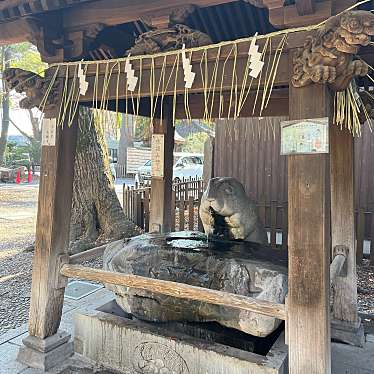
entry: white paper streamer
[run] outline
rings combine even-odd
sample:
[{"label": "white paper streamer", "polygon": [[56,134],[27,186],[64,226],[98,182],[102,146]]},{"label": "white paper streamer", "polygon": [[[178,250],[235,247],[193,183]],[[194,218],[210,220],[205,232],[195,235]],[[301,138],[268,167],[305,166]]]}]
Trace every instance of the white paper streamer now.
[{"label": "white paper streamer", "polygon": [[264,62],[262,61],[261,60],[261,54],[259,51],[259,47],[256,43],[256,41],[258,33],[256,31],[256,33],[251,41],[250,47],[248,53],[250,57],[250,70],[249,75],[254,78],[258,78],[259,75],[264,66]]},{"label": "white paper streamer", "polygon": [[82,66],[83,65],[79,64],[78,69],[78,75],[80,90],[80,95],[84,96],[86,93],[88,89],[89,84],[87,80],[86,81],[86,76],[82,68]]},{"label": "white paper streamer", "polygon": [[183,43],[182,52],[182,59],[184,74],[185,88],[191,88],[195,79],[196,73],[192,72],[192,65],[190,61],[186,56],[185,46]]},{"label": "white paper streamer", "polygon": [[132,93],[135,89],[138,81],[138,77],[135,76],[135,70],[133,69],[129,59],[127,59],[125,65],[125,74],[126,72],[128,90]]}]

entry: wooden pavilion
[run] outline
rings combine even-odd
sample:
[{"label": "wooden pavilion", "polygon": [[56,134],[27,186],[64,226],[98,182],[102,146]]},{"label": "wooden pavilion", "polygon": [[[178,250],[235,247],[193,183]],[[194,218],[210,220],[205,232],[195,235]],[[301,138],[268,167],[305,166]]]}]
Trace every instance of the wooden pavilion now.
[{"label": "wooden pavilion", "polygon": [[[2,0],[0,4],[0,40],[4,45],[28,40],[36,45],[44,61],[50,64],[43,77],[20,71],[11,71],[7,78],[13,88],[26,93],[25,107],[40,106],[45,112],[44,128],[50,132],[43,145],[36,240],[33,270],[28,346],[46,355],[60,346],[58,331],[67,279],[73,277],[145,289],[180,297],[205,301],[260,313],[285,320],[289,355],[289,369],[292,374],[318,374],[331,372],[330,320],[354,334],[359,334],[360,326],[357,309],[353,189],[353,138],[351,132],[334,124],[334,91],[345,91],[354,77],[367,75],[372,54],[368,40],[374,33],[374,23],[370,13],[340,13],[357,3],[353,0],[250,0],[246,1],[196,0],[190,6],[179,0]],[[286,305],[257,301],[251,298],[169,282],[90,269],[78,265],[67,255],[76,139],[79,131],[77,109],[78,104],[152,117],[155,134],[161,135],[160,171],[152,180],[150,228],[154,231],[170,231],[173,146],[173,121],[177,118],[199,118],[271,116],[288,116],[292,120],[329,118],[330,153],[288,155],[288,215],[289,291]],[[161,32],[182,22],[194,36],[186,39],[186,51],[154,50],[151,58],[134,52],[129,58],[124,53],[143,42],[149,47],[149,32]],[[259,75],[248,78],[250,65],[248,50],[254,39],[267,62]],[[195,30],[209,36],[209,43],[195,44]],[[330,317],[330,273],[335,286],[334,306]],[[342,41],[342,24],[351,33]],[[371,2],[366,2],[360,8],[371,10]],[[339,56],[339,65],[334,62],[334,52]],[[323,22],[333,15],[340,15],[329,22]],[[321,28],[327,37],[321,41]],[[184,66],[190,64],[189,75]]]}]

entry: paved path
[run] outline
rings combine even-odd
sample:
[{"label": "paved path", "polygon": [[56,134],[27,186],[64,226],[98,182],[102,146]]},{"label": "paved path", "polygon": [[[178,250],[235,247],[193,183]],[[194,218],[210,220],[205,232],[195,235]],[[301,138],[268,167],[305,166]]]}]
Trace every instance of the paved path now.
[{"label": "paved path", "polygon": [[[374,374],[374,336],[368,336],[368,341],[363,349],[335,343],[332,344],[332,374]],[[7,333],[0,336],[0,374],[43,374],[40,370],[33,369],[21,364],[16,361],[17,354],[23,338],[27,336],[27,325],[25,324],[17,329],[8,331]],[[74,333],[73,317],[75,313],[79,311],[91,311],[105,304],[113,299],[113,294],[105,289],[100,289],[92,294],[76,301],[70,299],[65,301],[61,325],[61,329],[69,332],[73,337]],[[92,369],[92,366],[76,357],[66,361],[63,366],[54,369],[48,372],[51,374],[87,374],[94,373],[109,374],[109,371],[96,369]],[[67,371],[66,367],[71,367]]]},{"label": "paved path", "polygon": [[[0,335],[0,374],[42,374],[42,371],[30,368],[16,361],[18,350],[22,343],[22,339],[28,335],[27,323],[16,329],[8,331],[6,334]],[[78,311],[83,311],[94,310],[98,307],[105,304],[113,299],[113,294],[107,290],[103,288],[79,300],[65,299],[62,321],[59,329],[69,332],[73,337],[74,333],[73,316]],[[67,361],[62,365],[50,371],[49,374],[76,374],[80,373],[84,374],[97,373],[87,369],[93,366],[74,358]],[[85,366],[85,369],[77,370],[74,369]],[[70,366],[70,370],[65,368]],[[101,372],[104,374],[110,372]]]}]

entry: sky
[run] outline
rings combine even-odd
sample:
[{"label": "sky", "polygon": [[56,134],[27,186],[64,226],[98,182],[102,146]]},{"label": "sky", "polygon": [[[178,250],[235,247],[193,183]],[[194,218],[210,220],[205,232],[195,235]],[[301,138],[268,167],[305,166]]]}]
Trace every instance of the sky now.
[{"label": "sky", "polygon": [[[10,117],[17,125],[21,129],[28,134],[32,135],[32,130],[30,121],[29,116],[27,110],[17,109],[13,109],[15,110],[11,110]],[[19,131],[10,123],[8,136],[9,135],[21,135]],[[0,129],[1,127],[1,120],[0,122]]]}]

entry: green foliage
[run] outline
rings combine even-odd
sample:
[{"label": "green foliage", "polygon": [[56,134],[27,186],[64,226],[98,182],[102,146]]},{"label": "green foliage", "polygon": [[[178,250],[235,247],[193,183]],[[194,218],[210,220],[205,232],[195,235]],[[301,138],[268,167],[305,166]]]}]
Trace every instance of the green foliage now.
[{"label": "green foliage", "polygon": [[39,165],[40,165],[41,159],[41,142],[42,141],[33,139],[33,140],[29,142],[28,147],[28,151],[30,158],[30,159],[34,164]]},{"label": "green foliage", "polygon": [[47,65],[41,61],[40,55],[35,46],[27,42],[16,44],[6,47],[10,49],[10,67],[20,68],[26,70],[31,71],[40,75],[47,66]]},{"label": "green foliage", "polygon": [[190,153],[204,153],[204,144],[206,140],[207,140],[209,135],[207,133],[203,132],[199,132],[188,135],[185,142],[182,147],[182,151]]},{"label": "green foliage", "polygon": [[[33,72],[42,75],[43,71],[48,66],[42,62],[36,47],[29,43],[26,42],[22,43],[0,47],[0,52],[1,56],[0,63],[0,67],[1,71],[7,67],[19,68]],[[40,130],[34,125],[33,128],[33,134],[26,135],[29,139],[28,146],[19,146],[10,143],[6,149],[5,160],[7,164],[20,164],[28,167],[30,160],[36,164],[40,164],[41,152],[41,143],[39,137]],[[6,92],[0,92],[0,99],[3,105],[8,105],[8,108],[18,106],[16,102],[20,99],[20,95],[10,95]],[[18,124],[21,134],[24,130],[22,124]],[[4,122],[8,127],[9,121],[4,121],[0,126],[4,126]],[[32,112],[30,112],[30,116],[32,116]],[[3,90],[5,88],[1,85]],[[2,96],[6,95],[4,99]]]},{"label": "green foliage", "polygon": [[18,143],[12,142],[8,142],[6,148],[5,156],[6,164],[9,167],[24,166],[28,168],[30,165],[30,145],[20,146],[16,144]]},{"label": "green foliage", "polygon": [[150,118],[138,116],[134,116],[135,134],[135,139],[138,141],[143,141],[146,146],[150,146],[151,138],[151,122]]}]

